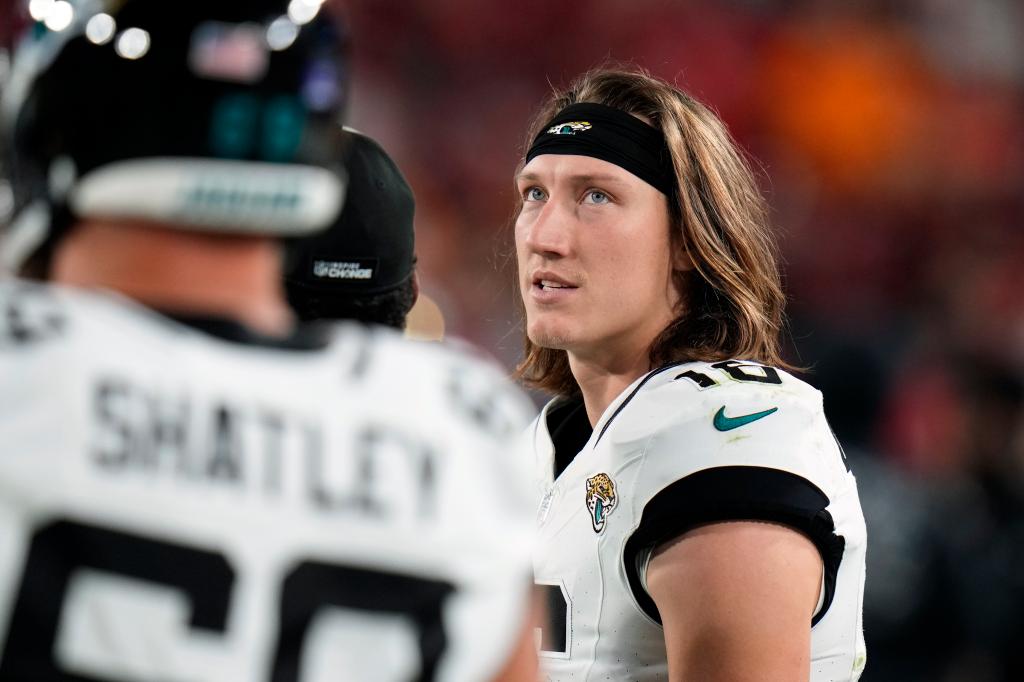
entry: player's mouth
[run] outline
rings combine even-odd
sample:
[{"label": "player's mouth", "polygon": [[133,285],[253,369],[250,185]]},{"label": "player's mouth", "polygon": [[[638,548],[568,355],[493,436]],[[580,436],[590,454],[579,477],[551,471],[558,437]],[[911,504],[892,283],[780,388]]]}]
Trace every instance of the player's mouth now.
[{"label": "player's mouth", "polygon": [[542,303],[552,303],[564,300],[579,288],[566,279],[548,271],[539,271],[532,274],[531,298]]}]

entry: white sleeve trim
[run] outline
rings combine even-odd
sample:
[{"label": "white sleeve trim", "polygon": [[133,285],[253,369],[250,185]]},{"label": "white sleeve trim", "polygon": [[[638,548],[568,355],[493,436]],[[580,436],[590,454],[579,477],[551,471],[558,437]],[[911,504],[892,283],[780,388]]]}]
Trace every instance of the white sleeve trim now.
[{"label": "white sleeve trim", "polygon": [[816,607],[812,615],[812,619],[818,616],[824,605],[826,589],[825,582],[825,569],[823,564],[822,569],[822,574],[821,583],[819,589],[819,596]]}]

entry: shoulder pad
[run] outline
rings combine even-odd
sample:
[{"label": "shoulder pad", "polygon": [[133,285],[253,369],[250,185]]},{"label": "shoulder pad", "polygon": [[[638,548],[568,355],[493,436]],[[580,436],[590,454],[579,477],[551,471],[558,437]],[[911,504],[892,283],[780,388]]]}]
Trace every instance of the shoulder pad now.
[{"label": "shoulder pad", "polygon": [[845,481],[846,467],[837,443],[825,419],[820,392],[784,371],[748,362],[729,361],[717,363],[690,363],[674,368],[637,393],[619,417],[623,422],[608,429],[609,444],[625,450],[644,448],[653,489],[702,469],[727,466],[756,466],[787,471],[808,480],[831,496]]},{"label": "shoulder pad", "polygon": [[711,417],[722,405],[759,404],[764,401],[783,400],[788,404],[801,404],[803,411],[821,412],[821,397],[819,391],[784,371],[749,361],[727,360],[713,363],[701,362],[682,363],[661,368],[650,373],[634,386],[603,424],[599,424],[601,440],[609,438],[619,442],[632,440],[691,419],[701,419],[706,415],[710,423]]}]

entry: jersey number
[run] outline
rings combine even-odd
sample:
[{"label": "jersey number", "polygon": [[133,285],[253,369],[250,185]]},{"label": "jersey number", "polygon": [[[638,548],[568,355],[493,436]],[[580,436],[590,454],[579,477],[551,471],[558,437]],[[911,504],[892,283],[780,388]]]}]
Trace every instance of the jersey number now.
[{"label": "jersey number", "polygon": [[[0,662],[0,680],[31,679],[43,682],[88,682],[98,679],[65,672],[55,662],[53,652],[69,582],[77,570],[88,568],[174,588],[188,597],[191,607],[189,628],[225,634],[236,574],[223,554],[61,519],[43,527],[33,535]],[[443,601],[455,590],[450,583],[306,560],[291,570],[283,580],[279,608],[279,630],[270,679],[274,682],[301,680],[300,667],[303,640],[319,610],[330,606],[369,612],[406,616],[417,628],[421,681],[433,680],[447,642],[442,620]]]},{"label": "jersey number", "polygon": [[[737,381],[773,384],[781,384],[782,382],[777,370],[770,367],[752,364],[747,364],[734,360],[728,360],[712,364],[711,367],[725,372],[728,376]],[[675,379],[685,378],[693,382],[701,389],[710,388],[719,385],[719,382],[707,374],[692,370],[688,370],[677,375]]]},{"label": "jersey number", "polygon": [[569,622],[570,614],[570,606],[566,595],[560,585],[535,582],[535,586],[541,593],[541,597],[546,609],[547,620],[544,627],[540,628],[540,636],[539,649],[542,654],[560,658],[567,658],[570,652],[569,642],[570,634]]}]

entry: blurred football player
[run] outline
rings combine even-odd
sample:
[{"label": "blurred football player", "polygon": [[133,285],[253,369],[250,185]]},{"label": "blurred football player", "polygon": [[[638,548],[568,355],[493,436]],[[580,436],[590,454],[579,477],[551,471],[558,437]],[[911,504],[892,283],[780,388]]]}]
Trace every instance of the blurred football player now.
[{"label": "blurred football player", "polygon": [[528,545],[533,518],[524,479],[501,445],[529,420],[529,407],[494,368],[440,346],[412,347],[388,330],[339,325],[296,329],[283,292],[280,239],[312,234],[336,222],[343,203],[345,138],[339,125],[347,90],[342,31],[328,7],[306,0],[220,0],[69,2],[31,3],[38,22],[20,46],[1,105],[3,145],[17,205],[1,252],[9,268],[44,282],[13,278],[0,283],[0,680],[532,680]]},{"label": "blurred football player", "polygon": [[858,678],[865,663],[861,618],[866,538],[856,485],[823,414],[821,394],[783,370],[778,341],[784,301],[765,205],[744,159],[719,119],[687,94],[638,70],[594,70],[550,98],[529,131],[529,147],[516,178],[521,200],[515,227],[520,289],[526,312],[526,356],[519,373],[534,385],[555,394],[532,428],[543,493],[534,576],[548,595],[552,619],[542,634],[542,664],[551,680],[849,680]]},{"label": "blurred football player", "polygon": [[288,302],[301,320],[350,320],[402,329],[419,293],[415,268],[414,241],[414,199],[412,191],[396,164],[376,140],[346,127],[342,133],[346,145],[345,164],[348,180],[348,197],[339,219],[326,231],[299,241],[291,247],[285,273],[285,285]]}]

